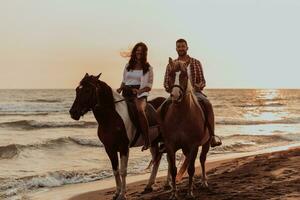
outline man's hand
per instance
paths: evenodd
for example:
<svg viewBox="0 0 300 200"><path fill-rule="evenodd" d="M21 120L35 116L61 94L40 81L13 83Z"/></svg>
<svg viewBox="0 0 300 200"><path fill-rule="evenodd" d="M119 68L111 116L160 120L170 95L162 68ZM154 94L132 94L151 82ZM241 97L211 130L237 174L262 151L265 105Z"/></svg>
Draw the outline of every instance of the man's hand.
<svg viewBox="0 0 300 200"><path fill-rule="evenodd" d="M205 84L203 83L196 83L195 86L200 88L202 90L205 86Z"/></svg>

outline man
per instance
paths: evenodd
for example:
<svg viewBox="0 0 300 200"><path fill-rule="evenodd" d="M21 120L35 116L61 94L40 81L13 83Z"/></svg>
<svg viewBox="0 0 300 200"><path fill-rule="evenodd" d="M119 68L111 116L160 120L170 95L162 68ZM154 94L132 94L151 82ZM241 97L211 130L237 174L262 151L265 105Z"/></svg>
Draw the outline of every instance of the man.
<svg viewBox="0 0 300 200"><path fill-rule="evenodd" d="M198 100L199 104L203 106L205 111L205 116L208 123L207 123L209 131L211 138L211 147L219 146L222 144L221 141L216 141L214 133L214 126L215 128L214 119L214 114L212 105L206 97L202 92L203 88L206 86L206 82L204 76L201 63L196 59L191 57L187 54L188 48L188 46L186 40L182 39L178 39L176 42L176 50L178 54L178 58L174 61L179 61L183 62L188 63L187 65L188 75L194 90L194 92ZM171 67L169 64L166 69L166 71L164 79L164 85L165 89L169 94L171 91L171 87L169 84L170 75ZM165 103L165 106L168 106L168 103Z"/></svg>

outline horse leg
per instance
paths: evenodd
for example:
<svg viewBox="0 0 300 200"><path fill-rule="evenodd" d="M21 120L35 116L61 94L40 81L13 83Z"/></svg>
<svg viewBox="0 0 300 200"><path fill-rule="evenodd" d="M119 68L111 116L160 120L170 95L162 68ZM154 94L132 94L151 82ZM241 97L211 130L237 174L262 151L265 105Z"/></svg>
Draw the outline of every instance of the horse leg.
<svg viewBox="0 0 300 200"><path fill-rule="evenodd" d="M148 183L143 193L145 193L152 192L153 190L152 186L155 182L155 181L159 166L162 155L159 151L158 145L155 145L151 147L150 150L152 156L152 160L153 166L151 171L151 175L149 179Z"/></svg>
<svg viewBox="0 0 300 200"><path fill-rule="evenodd" d="M121 164L120 173L122 182L120 195L119 196L117 199L118 200L126 200L126 183L127 169L129 153L129 149L128 149L124 152L120 151L120 158Z"/></svg>
<svg viewBox="0 0 300 200"><path fill-rule="evenodd" d="M189 159L188 165L189 163L188 168L189 179L188 190L187 199L194 199L193 192L193 179L195 171L195 162L197 155L198 151L198 147L196 147L193 149L192 150L188 156L189 156L188 161Z"/></svg>
<svg viewBox="0 0 300 200"><path fill-rule="evenodd" d="M172 193L170 197L170 199L178 199L176 184L176 180L177 170L176 165L175 152L172 152L168 151L168 161L170 168L170 172L172 179Z"/></svg>
<svg viewBox="0 0 300 200"><path fill-rule="evenodd" d="M201 182L202 187L208 188L207 178L206 174L205 165L207 154L209 150L210 146L210 139L209 141L205 143L202 147L200 158L200 160L202 171L202 184Z"/></svg>
<svg viewBox="0 0 300 200"><path fill-rule="evenodd" d="M166 183L165 181L164 187L163 185L164 190L170 190L171 189L171 185L170 185L172 180L171 180L170 165L169 163L168 165L168 169Z"/></svg>
<svg viewBox="0 0 300 200"><path fill-rule="evenodd" d="M113 200L115 200L119 197L121 190L121 182L119 169L118 162L118 155L116 151L112 152L107 150L108 151L106 151L110 159L112 165L113 173L115 178L116 186L116 191L113 197Z"/></svg>

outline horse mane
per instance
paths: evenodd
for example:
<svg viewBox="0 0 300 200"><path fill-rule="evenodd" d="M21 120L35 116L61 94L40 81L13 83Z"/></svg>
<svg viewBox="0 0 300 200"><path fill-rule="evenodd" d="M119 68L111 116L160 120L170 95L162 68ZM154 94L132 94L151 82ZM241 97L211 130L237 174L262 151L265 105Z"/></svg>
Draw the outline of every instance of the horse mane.
<svg viewBox="0 0 300 200"><path fill-rule="evenodd" d="M115 110L115 106L113 94L111 87L104 82L99 80L98 81L99 86L100 84L100 88L101 92L98 92L97 96L99 97L100 103L101 105L105 105L105 107Z"/></svg>
<svg viewBox="0 0 300 200"><path fill-rule="evenodd" d="M186 94L187 92L194 103L195 104L196 104L202 111L202 107L200 106L196 96L194 93L194 91L192 85L190 81L190 79L188 79L187 83ZM202 112L203 117L204 115L203 110Z"/></svg>

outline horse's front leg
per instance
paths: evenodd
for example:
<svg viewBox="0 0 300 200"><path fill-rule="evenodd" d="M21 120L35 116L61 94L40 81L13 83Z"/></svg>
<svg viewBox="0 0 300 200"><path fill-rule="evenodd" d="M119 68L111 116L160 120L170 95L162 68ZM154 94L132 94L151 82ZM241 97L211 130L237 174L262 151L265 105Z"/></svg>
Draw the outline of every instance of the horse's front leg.
<svg viewBox="0 0 300 200"><path fill-rule="evenodd" d="M208 142L204 144L201 151L200 160L202 171L202 179L201 186L205 188L208 188L207 178L206 174L205 165L207 154L209 150L210 146L210 139Z"/></svg>
<svg viewBox="0 0 300 200"><path fill-rule="evenodd" d="M194 199L193 190L193 179L195 171L195 162L197 155L198 151L198 147L196 147L192 149L188 156L189 157L188 160L189 161L188 164L188 169L189 179L188 190L187 199Z"/></svg>
<svg viewBox="0 0 300 200"><path fill-rule="evenodd" d="M175 200L173 199L178 199L178 197L176 185L176 178L177 172L175 156L175 152L172 152L167 150L168 152L168 163L170 167L169 169L170 169L169 173L171 174L172 180L172 192L170 198L170 199Z"/></svg>
<svg viewBox="0 0 300 200"><path fill-rule="evenodd" d="M115 178L116 186L116 191L113 197L113 200L115 200L119 197L121 190L121 182L119 170L118 161L118 155L116 151L115 152L107 150L106 151L110 159L112 165L113 173Z"/></svg>
<svg viewBox="0 0 300 200"><path fill-rule="evenodd" d="M121 164L120 173L122 181L121 187L121 191L119 197L118 196L117 200L126 200L126 183L127 169L129 153L129 149L127 149L127 150L123 152L121 150L120 155L120 160Z"/></svg>

